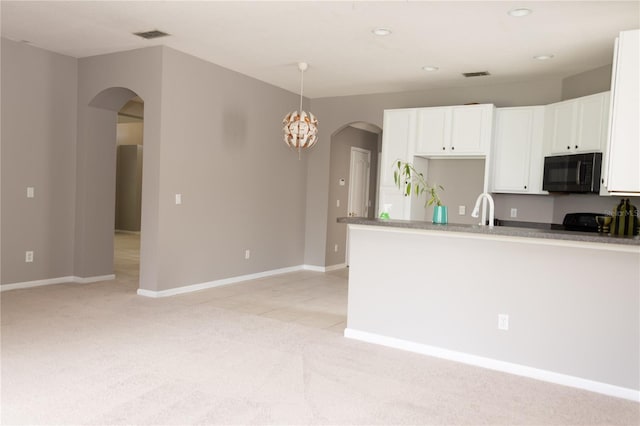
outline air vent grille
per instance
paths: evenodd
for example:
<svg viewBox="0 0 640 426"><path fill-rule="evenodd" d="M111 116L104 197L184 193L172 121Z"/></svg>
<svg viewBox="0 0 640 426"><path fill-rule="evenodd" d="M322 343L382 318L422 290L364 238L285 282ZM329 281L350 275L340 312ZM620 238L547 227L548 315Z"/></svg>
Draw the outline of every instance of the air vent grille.
<svg viewBox="0 0 640 426"><path fill-rule="evenodd" d="M462 73L463 76L467 78L472 77L488 76L491 74L487 71L479 71L481 72L476 72Z"/></svg>
<svg viewBox="0 0 640 426"><path fill-rule="evenodd" d="M136 35L145 39L153 39L168 36L169 34L159 30L150 30L152 31L138 32L134 33L134 35Z"/></svg>

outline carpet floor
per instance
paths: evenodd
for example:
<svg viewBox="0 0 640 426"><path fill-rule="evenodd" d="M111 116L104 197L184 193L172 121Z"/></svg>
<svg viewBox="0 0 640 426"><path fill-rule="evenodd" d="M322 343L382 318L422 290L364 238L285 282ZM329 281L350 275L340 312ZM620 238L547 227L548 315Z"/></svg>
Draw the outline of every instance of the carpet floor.
<svg viewBox="0 0 640 426"><path fill-rule="evenodd" d="M616 398L343 338L341 332L344 327L347 282L345 271L330 274L302 271L168 298L150 299L136 295L135 254L129 260L121 258L116 280L89 284L65 284L4 292L1 296L1 424L172 425L204 424L351 425L519 425L640 425L640 404Z"/></svg>

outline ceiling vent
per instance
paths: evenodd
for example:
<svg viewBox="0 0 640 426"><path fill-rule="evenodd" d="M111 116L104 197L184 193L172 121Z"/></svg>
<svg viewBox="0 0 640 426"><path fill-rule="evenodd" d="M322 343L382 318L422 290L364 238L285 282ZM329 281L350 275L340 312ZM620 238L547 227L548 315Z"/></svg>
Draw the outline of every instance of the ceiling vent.
<svg viewBox="0 0 640 426"><path fill-rule="evenodd" d="M488 76L491 74L487 71L482 71L480 72L476 72L462 73L463 76L467 78L472 77L479 77L484 76Z"/></svg>
<svg viewBox="0 0 640 426"><path fill-rule="evenodd" d="M136 35L145 39L153 39L168 36L169 34L162 31L156 30L150 30L152 31L141 32L137 32L133 34Z"/></svg>

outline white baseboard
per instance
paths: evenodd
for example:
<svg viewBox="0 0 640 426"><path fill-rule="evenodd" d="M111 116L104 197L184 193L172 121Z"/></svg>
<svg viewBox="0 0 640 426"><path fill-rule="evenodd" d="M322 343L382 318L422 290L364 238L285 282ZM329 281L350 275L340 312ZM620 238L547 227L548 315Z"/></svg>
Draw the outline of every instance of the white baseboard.
<svg viewBox="0 0 640 426"><path fill-rule="evenodd" d="M318 272L328 272L344 268L348 267L347 266L346 262L341 264L332 265L324 267L323 266L307 265L306 264L302 266L303 269Z"/></svg>
<svg viewBox="0 0 640 426"><path fill-rule="evenodd" d="M640 390L631 389L554 372L498 360L450 350L414 342L389 337L367 332L346 328L344 332L345 337L366 342L445 359L530 378L576 388L625 399L640 402Z"/></svg>
<svg viewBox="0 0 640 426"><path fill-rule="evenodd" d="M165 297L207 289L236 283L249 280L267 277L301 270L306 268L299 266L293 266L295 267L290 267L267 271L251 274L238 276L207 282L180 287L158 291L143 289L138 289L137 294L141 296L156 298Z"/></svg>
<svg viewBox="0 0 640 426"><path fill-rule="evenodd" d="M304 264L306 265L302 265L302 269L317 272L325 272L325 267L321 266L309 265Z"/></svg>
<svg viewBox="0 0 640 426"><path fill-rule="evenodd" d="M341 264L337 264L328 266L324 268L325 273L326 272L329 272L346 268L347 266L346 262Z"/></svg>
<svg viewBox="0 0 640 426"><path fill-rule="evenodd" d="M21 289L66 283L79 283L83 284L88 283L111 280L115 279L115 274L106 275L89 277L68 276L55 278L14 283L2 285L0 287L0 292L2 292L17 289Z"/></svg>
<svg viewBox="0 0 640 426"><path fill-rule="evenodd" d="M91 283L101 281L115 280L115 274L110 274L108 275L97 276L89 277L73 277L75 283Z"/></svg>

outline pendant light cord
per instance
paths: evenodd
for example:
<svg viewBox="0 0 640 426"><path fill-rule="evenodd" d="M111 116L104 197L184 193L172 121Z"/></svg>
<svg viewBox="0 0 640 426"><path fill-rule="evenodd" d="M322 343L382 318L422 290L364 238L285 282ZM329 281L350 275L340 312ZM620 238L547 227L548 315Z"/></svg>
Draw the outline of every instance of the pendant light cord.
<svg viewBox="0 0 640 426"><path fill-rule="evenodd" d="M301 70L301 80L300 99L300 111L299 109L300 114L302 114L303 92L303 82L304 70Z"/></svg>

